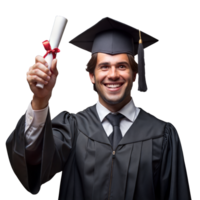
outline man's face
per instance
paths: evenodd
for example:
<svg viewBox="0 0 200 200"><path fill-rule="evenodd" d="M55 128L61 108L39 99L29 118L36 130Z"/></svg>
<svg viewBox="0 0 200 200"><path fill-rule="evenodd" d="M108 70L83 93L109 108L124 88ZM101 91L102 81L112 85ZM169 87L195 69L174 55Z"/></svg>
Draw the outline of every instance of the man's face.
<svg viewBox="0 0 200 200"><path fill-rule="evenodd" d="M132 71L127 54L123 54L111 55L102 53L98 53L97 59L97 63L94 72L94 74L90 74L90 78L93 84L94 83L95 84L97 91L99 95L99 100L104 106L107 104L111 105L112 104L120 104L124 105L129 102L131 98L130 91L131 93L132 84L135 80L136 75L137 74Z"/></svg>

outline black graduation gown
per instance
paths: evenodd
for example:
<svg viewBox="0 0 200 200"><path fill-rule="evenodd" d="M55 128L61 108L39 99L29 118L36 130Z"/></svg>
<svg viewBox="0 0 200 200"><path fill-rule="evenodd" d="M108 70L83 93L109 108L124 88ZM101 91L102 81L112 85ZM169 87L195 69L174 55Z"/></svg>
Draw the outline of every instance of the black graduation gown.
<svg viewBox="0 0 200 200"><path fill-rule="evenodd" d="M44 137L40 145L37 152L25 152L25 138L24 133L25 115L20 119L15 129L6 142L10 162L15 173L25 188L33 194L38 193L41 185L49 180L58 172L62 171L62 178L60 187L59 200L133 200L191 200L182 150L179 138L176 130L172 124L161 121L150 114L141 109L137 118L120 142L115 150L112 149L108 138L103 128L94 105L81 112L74 114L70 114L66 111L62 112L51 121L49 111L43 130ZM41 160L34 159L40 154Z"/></svg>

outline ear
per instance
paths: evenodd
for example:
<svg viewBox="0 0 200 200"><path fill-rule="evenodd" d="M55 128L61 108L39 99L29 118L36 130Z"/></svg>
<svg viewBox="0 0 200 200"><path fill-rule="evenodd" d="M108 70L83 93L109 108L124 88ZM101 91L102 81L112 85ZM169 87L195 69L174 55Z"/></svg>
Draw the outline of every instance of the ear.
<svg viewBox="0 0 200 200"><path fill-rule="evenodd" d="M137 73L135 72L134 71L132 75L133 77L132 76L133 82L137 79L136 78Z"/></svg>
<svg viewBox="0 0 200 200"><path fill-rule="evenodd" d="M90 79L93 84L95 83L94 76L94 74L93 73L89 73Z"/></svg>

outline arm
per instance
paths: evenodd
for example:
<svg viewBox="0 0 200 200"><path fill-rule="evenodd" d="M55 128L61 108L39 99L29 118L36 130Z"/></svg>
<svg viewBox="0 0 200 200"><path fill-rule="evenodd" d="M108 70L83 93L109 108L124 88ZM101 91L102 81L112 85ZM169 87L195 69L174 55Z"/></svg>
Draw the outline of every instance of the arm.
<svg viewBox="0 0 200 200"><path fill-rule="evenodd" d="M7 159L11 169L22 187L29 193L34 195L39 193L43 185L50 181L60 172L70 153L72 146L71 144L74 132L70 131L70 126L67 127L67 133L60 136L59 130L54 130L51 119L50 110L48 109L46 120L39 136L30 146L26 145L25 126L26 118L26 113L23 113L16 122L13 129L6 138L4 143ZM53 59L50 69L47 68L45 59L40 55L38 55L33 57L33 64L27 68L24 79L26 82L31 95L32 104L33 110L39 110L44 109L52 98L60 72L59 68L57 66L59 59ZM64 123L58 127L62 129L71 122L66 121L71 117L67 113L66 119L60 120ZM45 84L43 89L36 87L36 83ZM70 140L65 140L65 137L72 139ZM26 146L29 148L26 151ZM30 127L27 123L27 127Z"/></svg>
<svg viewBox="0 0 200 200"><path fill-rule="evenodd" d="M161 161L160 171L160 175L157 193L157 199L162 200L191 200L191 198L189 186L186 169L184 159L183 153L179 137L177 132L173 125L168 123L165 128L163 144L162 163Z"/></svg>
<svg viewBox="0 0 200 200"><path fill-rule="evenodd" d="M43 137L43 136L41 133L44 126L45 121L47 116L48 110L48 106L45 108L41 110L33 110L31 104L32 103L30 103L27 110L25 118L25 128L26 146L26 150L29 151L34 151L37 147L38 145L41 141Z"/></svg>
<svg viewBox="0 0 200 200"><path fill-rule="evenodd" d="M24 135L25 115L20 119L15 129L9 137L6 142L7 150L10 162L14 172L20 181L27 190L32 193L35 194L39 192L41 184L42 184L48 181L57 173L63 170L63 169L67 161L68 167L73 168L73 162L70 160L73 160L75 139L77 135L77 131L76 118L72 115L66 112L62 112L55 118L51 122L50 117L50 113L48 109L48 114L42 132L43 138L40 144L34 153L25 151L25 137ZM41 159L39 163L35 161L36 154L40 155Z"/></svg>

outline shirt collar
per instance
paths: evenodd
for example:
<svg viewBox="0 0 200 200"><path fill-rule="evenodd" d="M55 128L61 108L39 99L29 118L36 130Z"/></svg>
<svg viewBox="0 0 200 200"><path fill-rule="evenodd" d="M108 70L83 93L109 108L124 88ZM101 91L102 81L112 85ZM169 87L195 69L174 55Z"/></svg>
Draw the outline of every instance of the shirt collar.
<svg viewBox="0 0 200 200"><path fill-rule="evenodd" d="M134 103L132 98L124 107L117 112L117 113L121 113L122 114L129 120L133 122L136 110L135 104ZM105 107L98 101L96 105L97 112L99 116L101 122L103 121L106 116L110 113L112 112L110 111Z"/></svg>

